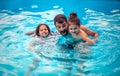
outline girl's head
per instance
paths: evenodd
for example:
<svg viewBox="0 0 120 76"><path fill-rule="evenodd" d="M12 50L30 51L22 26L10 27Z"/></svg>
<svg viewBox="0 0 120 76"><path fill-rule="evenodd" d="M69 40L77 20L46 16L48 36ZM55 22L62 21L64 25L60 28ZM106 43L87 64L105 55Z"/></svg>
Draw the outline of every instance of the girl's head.
<svg viewBox="0 0 120 76"><path fill-rule="evenodd" d="M79 18L78 18L76 13L72 12L71 14L70 12L70 15L68 19L69 28L69 32L73 35L74 34L78 34L80 32L79 28L80 30L80 26L81 24Z"/></svg>
<svg viewBox="0 0 120 76"><path fill-rule="evenodd" d="M50 34L50 29L47 24L39 24L36 29L36 34L37 36L46 37Z"/></svg>

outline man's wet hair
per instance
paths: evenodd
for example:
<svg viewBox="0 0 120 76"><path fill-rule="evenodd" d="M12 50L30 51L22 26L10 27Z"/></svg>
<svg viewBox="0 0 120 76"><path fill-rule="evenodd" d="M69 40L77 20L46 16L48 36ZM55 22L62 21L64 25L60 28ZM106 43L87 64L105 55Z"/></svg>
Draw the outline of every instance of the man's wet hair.
<svg viewBox="0 0 120 76"><path fill-rule="evenodd" d="M64 21L67 22L67 20L66 16L62 14L59 14L55 16L54 19L54 25L56 25L56 22L60 23L61 25Z"/></svg>

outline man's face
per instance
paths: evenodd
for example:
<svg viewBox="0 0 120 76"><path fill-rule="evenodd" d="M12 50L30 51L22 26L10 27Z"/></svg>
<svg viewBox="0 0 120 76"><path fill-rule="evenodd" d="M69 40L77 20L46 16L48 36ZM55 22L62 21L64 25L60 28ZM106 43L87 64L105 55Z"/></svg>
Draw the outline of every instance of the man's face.
<svg viewBox="0 0 120 76"><path fill-rule="evenodd" d="M65 22L61 23L56 22L56 27L58 31L61 35L66 36L68 33L68 24L64 21Z"/></svg>

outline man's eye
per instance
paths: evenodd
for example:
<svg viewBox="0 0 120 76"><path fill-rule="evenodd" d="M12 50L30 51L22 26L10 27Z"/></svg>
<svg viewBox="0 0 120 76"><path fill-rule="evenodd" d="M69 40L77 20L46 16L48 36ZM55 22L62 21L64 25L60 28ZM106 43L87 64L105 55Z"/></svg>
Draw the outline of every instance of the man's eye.
<svg viewBox="0 0 120 76"><path fill-rule="evenodd" d="M61 27L56 27L59 28Z"/></svg>

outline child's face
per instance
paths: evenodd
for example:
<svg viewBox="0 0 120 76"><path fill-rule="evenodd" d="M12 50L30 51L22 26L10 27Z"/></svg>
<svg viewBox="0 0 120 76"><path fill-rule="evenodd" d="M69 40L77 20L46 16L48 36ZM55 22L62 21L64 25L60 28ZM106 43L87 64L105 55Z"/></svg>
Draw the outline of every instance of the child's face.
<svg viewBox="0 0 120 76"><path fill-rule="evenodd" d="M41 25L39 28L39 35L43 37L45 37L49 35L49 33L48 29L45 25Z"/></svg>
<svg viewBox="0 0 120 76"><path fill-rule="evenodd" d="M70 24L69 27L69 32L73 35L78 35L80 30L79 26L72 24Z"/></svg>

